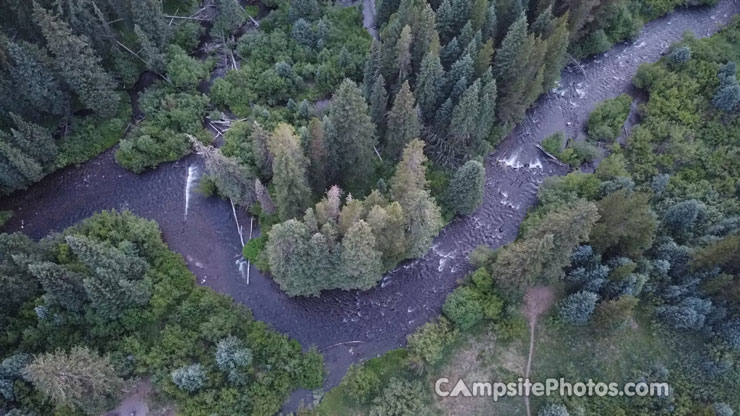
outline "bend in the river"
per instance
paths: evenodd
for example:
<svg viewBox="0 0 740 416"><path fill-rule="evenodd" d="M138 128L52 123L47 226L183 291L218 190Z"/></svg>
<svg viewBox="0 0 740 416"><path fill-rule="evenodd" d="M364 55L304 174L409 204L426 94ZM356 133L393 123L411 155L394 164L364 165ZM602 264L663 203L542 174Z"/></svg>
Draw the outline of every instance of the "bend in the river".
<svg viewBox="0 0 740 416"><path fill-rule="evenodd" d="M248 268L241 258L241 243L234 224L234 212L228 202L202 196L195 191L203 169L202 162L194 155L137 176L116 165L112 149L79 167L65 169L50 175L26 191L14 194L0 201L0 210L12 210L14 214L5 231L21 231L37 239L52 231L59 231L103 209L128 209L141 216L157 221L169 246L184 257L200 283L232 296L252 309L256 318L297 339L305 346L315 344L324 353L329 374L327 386L335 385L352 362L371 357L402 345L407 335L420 325L438 315L446 296L469 270L467 254L480 243L496 247L513 240L528 208L534 204L538 187L547 176L565 174L565 168L549 161L535 147L544 137L561 130L571 137L580 135L589 112L601 101L630 91L630 80L641 63L654 61L688 29L700 37L712 35L740 11L740 3L732 0L722 0L711 8L683 9L647 24L635 42L616 46L608 53L564 70L560 88L540 98L525 120L486 160L487 176L484 202L475 214L454 221L440 233L431 249L420 259L403 263L387 274L376 288L368 291L330 291L317 298L289 298L281 292L276 284L253 267ZM236 212L247 238L250 233L250 219L242 212ZM259 235L256 224L251 236Z"/></svg>

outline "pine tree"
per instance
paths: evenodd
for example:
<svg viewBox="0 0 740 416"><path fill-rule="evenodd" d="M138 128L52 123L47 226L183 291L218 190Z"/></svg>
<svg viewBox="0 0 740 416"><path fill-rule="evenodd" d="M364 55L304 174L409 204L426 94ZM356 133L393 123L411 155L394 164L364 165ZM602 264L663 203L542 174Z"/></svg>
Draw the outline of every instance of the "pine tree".
<svg viewBox="0 0 740 416"><path fill-rule="evenodd" d="M273 174L272 169L272 156L270 153L268 144L270 139L270 133L265 130L259 123L255 122L249 135L249 140L251 144L251 151L254 162L256 172L263 181L269 181L272 177Z"/></svg>
<svg viewBox="0 0 740 416"><path fill-rule="evenodd" d="M495 1L488 6L486 13L486 19L484 25L481 29L482 37L484 40L491 39L495 39L497 36L497 32L498 28L497 23L497 18Z"/></svg>
<svg viewBox="0 0 740 416"><path fill-rule="evenodd" d="M322 194L326 189L328 185L327 176L327 168L328 154L325 142L325 134L322 122L317 118L313 118L309 121L308 128L308 135L309 139L307 152L310 164L309 163L308 175L313 191L318 194Z"/></svg>
<svg viewBox="0 0 740 416"><path fill-rule="evenodd" d="M482 85L480 93L480 111L478 116L476 134L476 143L482 143L489 135L495 123L495 116L497 92L497 87L495 79L493 78L490 66L481 78Z"/></svg>
<svg viewBox="0 0 740 416"><path fill-rule="evenodd" d="M366 220L372 231L376 241L376 247L382 254L383 264L385 268L394 266L398 261L402 260L406 251L406 238L404 232L405 219L403 210L398 202L394 202L386 206L374 205L369 210Z"/></svg>
<svg viewBox="0 0 740 416"><path fill-rule="evenodd" d="M481 77L486 71L490 67L494 54L493 39L488 39L479 50L474 63L474 76L477 78Z"/></svg>
<svg viewBox="0 0 740 416"><path fill-rule="evenodd" d="M439 48L439 36L436 30L436 14L430 5L427 2L419 14L418 22L412 22L412 74L417 75L420 71L422 62L427 53L434 51L438 54Z"/></svg>
<svg viewBox="0 0 740 416"><path fill-rule="evenodd" d="M269 237L266 247L271 272L275 280L284 292L291 296L318 294L320 290L317 283L307 278L308 250L309 233L306 226L298 220L290 219L290 220L274 225L269 232Z"/></svg>
<svg viewBox="0 0 740 416"><path fill-rule="evenodd" d="M442 63L444 67L449 68L453 63L457 61L461 54L462 48L458 41L456 37L450 41L443 47L440 52L440 58Z"/></svg>
<svg viewBox="0 0 740 416"><path fill-rule="evenodd" d="M520 110L518 106L512 106L512 103L519 101L524 94L526 86L521 75L526 72L525 68L529 51L526 50L527 34L526 16L522 14L512 25L504 38L500 47L495 55L492 68L499 90L498 109L497 113L500 120L505 123L514 122L518 120Z"/></svg>
<svg viewBox="0 0 740 416"><path fill-rule="evenodd" d="M472 29L475 31L481 30L486 22L488 6L488 0L475 0L471 12L470 21L472 25Z"/></svg>
<svg viewBox="0 0 740 416"><path fill-rule="evenodd" d="M432 121L440 102L442 89L441 87L444 81L445 74L440 61L439 54L433 51L429 51L425 56L421 66L421 70L417 78L416 86L414 90L416 95L423 119L428 122Z"/></svg>
<svg viewBox="0 0 740 416"><path fill-rule="evenodd" d="M482 201L485 182L485 169L480 161L472 160L467 162L456 171L447 189L447 204L455 214L468 215L474 212L478 207Z"/></svg>
<svg viewBox="0 0 740 416"><path fill-rule="evenodd" d="M329 164L335 169L330 177L334 179L332 182L340 184L343 188L350 190L365 190L373 173L374 147L376 143L375 128L368 112L368 108L360 90L351 80L344 80L334 94L329 114L332 129L327 129L325 124L327 149L329 153Z"/></svg>
<svg viewBox="0 0 740 416"><path fill-rule="evenodd" d="M400 204L406 217L406 231L408 246L407 257L419 257L427 250L433 238L442 226L440 210L427 188L427 182L425 176L425 166L426 158L423 152L424 142L417 139L409 143L403 153L403 157L397 166L396 171L391 180L391 194L394 200Z"/></svg>
<svg viewBox="0 0 740 416"><path fill-rule="evenodd" d="M42 166L47 166L55 160L57 155L57 148L51 133L45 128L33 123L25 121L18 115L10 113L10 117L16 126L16 129L11 129L10 139L12 144L17 148Z"/></svg>
<svg viewBox="0 0 740 416"><path fill-rule="evenodd" d="M628 256L638 256L652 246L653 236L657 223L655 216L650 208L650 198L648 194L642 193L632 193L625 188L608 195L598 202L597 206L599 211L600 217L593 229L590 236L590 244L600 252Z"/></svg>
<svg viewBox="0 0 740 416"><path fill-rule="evenodd" d="M548 91L552 90L559 79L562 70L565 65L565 60L567 52L569 35L567 23L568 17L567 13L560 17L554 22L552 32L546 40L546 50L544 60L543 90Z"/></svg>
<svg viewBox="0 0 740 416"><path fill-rule="evenodd" d="M404 82L406 82L412 71L412 61L411 48L412 40L411 29L407 24L403 29L399 38L395 46L396 54L396 67L398 72L397 85L400 85Z"/></svg>
<svg viewBox="0 0 740 416"><path fill-rule="evenodd" d="M70 235L65 238L66 242L76 257L87 266L91 273L83 282L87 294L98 316L107 320L113 320L119 318L125 310L148 303L152 292L152 284L151 279L147 274L148 265L145 260L138 256L132 244L127 242L121 243L120 248L110 246L83 236Z"/></svg>
<svg viewBox="0 0 740 416"><path fill-rule="evenodd" d="M364 290L372 287L382 275L382 254L375 248L375 238L371 228L365 221L361 220L351 226L342 241L341 250L341 263L342 275L344 280L342 288L347 289L359 288Z"/></svg>
<svg viewBox="0 0 740 416"><path fill-rule="evenodd" d="M12 189L17 189L24 188L28 185L39 180L43 177L43 167L30 157L12 144L12 136L0 131L0 156L4 169L0 173L0 179Z"/></svg>
<svg viewBox="0 0 740 416"><path fill-rule="evenodd" d="M118 109L119 96L114 92L115 83L101 66L99 57L95 55L86 38L74 35L67 24L50 13L34 2L34 20L40 28L49 48L55 59L55 65L64 80L80 98L84 105L104 117L112 116Z"/></svg>
<svg viewBox="0 0 740 416"><path fill-rule="evenodd" d="M446 90L445 91L452 100L455 103L472 83L474 74L474 62L470 55L466 54L454 63L446 75L445 86Z"/></svg>
<svg viewBox="0 0 740 416"><path fill-rule="evenodd" d="M458 103L453 110L451 122L451 128L449 132L449 150L454 152L454 154L447 154L443 159L454 162L457 159L467 159L478 146L478 120L481 112L480 103L480 80L476 80L462 95Z"/></svg>
<svg viewBox="0 0 740 416"><path fill-rule="evenodd" d="M25 42L7 42L8 57L13 60L13 66L9 69L10 79L15 88L29 103L34 110L43 113L55 115L64 115L69 109L69 97L64 93L60 82L56 79L51 59L45 51Z"/></svg>
<svg viewBox="0 0 740 416"><path fill-rule="evenodd" d="M549 234L540 239L530 238L521 240L503 247L498 253L493 268L493 277L498 287L512 295L519 294L532 284L541 274L548 255L553 249L553 235Z"/></svg>
<svg viewBox="0 0 740 416"><path fill-rule="evenodd" d="M370 105L370 112L371 118L376 128L377 134L383 138L386 130L386 115L388 100L385 84L385 80L382 75L378 74L373 85L369 101Z"/></svg>
<svg viewBox="0 0 740 416"><path fill-rule="evenodd" d="M393 13L394 13L399 9L400 0L379 0L377 4L376 23L377 27L383 27L385 23L387 23Z"/></svg>
<svg viewBox="0 0 740 416"><path fill-rule="evenodd" d="M363 75L363 90L365 98L370 102L374 86L380 73L381 67L382 48L381 43L378 39L374 39L372 43L370 52L365 64Z"/></svg>
<svg viewBox="0 0 740 416"><path fill-rule="evenodd" d="M87 301L87 295L84 286L84 276L78 273L69 270L64 267L54 263L48 262L42 262L29 265L30 272L38 279L45 291L45 298L49 300L53 303L71 311L81 311L83 306Z"/></svg>
<svg viewBox="0 0 740 416"><path fill-rule="evenodd" d="M132 20L131 27L138 26L151 42L160 50L164 51L168 43L170 33L167 21L163 16L162 1L158 0L130 0L130 7L129 14Z"/></svg>
<svg viewBox="0 0 740 416"><path fill-rule="evenodd" d="M85 347L72 347L69 353L58 350L52 353L47 353L36 356L24 371L24 377L33 384L36 389L59 407L67 405L81 409L86 414L91 415L103 413L116 397L119 389L124 384L107 357L102 357Z"/></svg>
<svg viewBox="0 0 740 416"><path fill-rule="evenodd" d="M419 137L420 131L420 125L414 97L410 89L407 81L405 81L395 98L392 109L388 114L388 130L386 136L385 151L393 161L398 160L403 149L410 141Z"/></svg>
<svg viewBox="0 0 740 416"><path fill-rule="evenodd" d="M310 202L311 193L306 176L306 170L308 162L303 154L298 137L294 133L293 127L282 122L276 128L271 137L269 144L270 151L274 158L273 167L274 171L272 182L275 188L275 200L280 218L284 220L297 217L302 214Z"/></svg>

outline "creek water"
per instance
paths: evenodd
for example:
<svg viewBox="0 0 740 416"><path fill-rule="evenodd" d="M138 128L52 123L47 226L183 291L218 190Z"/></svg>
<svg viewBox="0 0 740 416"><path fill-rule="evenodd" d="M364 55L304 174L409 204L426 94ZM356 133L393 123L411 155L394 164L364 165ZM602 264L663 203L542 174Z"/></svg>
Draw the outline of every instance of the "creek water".
<svg viewBox="0 0 740 416"><path fill-rule="evenodd" d="M687 30L702 38L713 34L740 12L740 1L720 0L715 6L679 10L647 24L634 42L618 45L605 54L567 67L563 72L560 87L541 97L522 122L486 159L485 199L475 214L454 220L435 239L432 248L421 258L403 263L385 275L377 287L366 291L327 291L319 297L291 298L285 295L271 279L252 267L248 270L241 257L241 241L229 201L204 197L196 191L203 169L202 160L192 155L138 175L125 170L114 162L114 148L81 165L56 172L24 191L0 199L0 210L11 210L14 215L2 231L20 231L37 240L52 231L59 231L101 210L128 210L157 222L169 247L183 256L199 283L231 296L251 309L256 319L268 322L277 330L297 339L304 347L316 345L325 357L328 376L325 388L337 384L350 364L402 346L406 336L422 324L439 315L445 297L470 270L466 255L479 244L497 247L512 241L528 209L535 203L538 186L549 176L566 174L567 169L544 156L536 147L542 139L561 130L569 137L581 136L589 113L601 101L632 90L630 80L641 63L656 61ZM237 210L236 219L248 232L250 220L244 212ZM293 401L309 397L304 394L293 395ZM259 236L256 226L251 236Z"/></svg>

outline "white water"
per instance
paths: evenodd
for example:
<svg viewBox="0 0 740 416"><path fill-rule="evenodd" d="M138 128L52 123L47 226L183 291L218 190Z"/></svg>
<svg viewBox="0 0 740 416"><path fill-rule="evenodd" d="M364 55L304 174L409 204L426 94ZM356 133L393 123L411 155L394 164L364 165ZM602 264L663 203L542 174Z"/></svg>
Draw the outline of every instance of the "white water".
<svg viewBox="0 0 740 416"><path fill-rule="evenodd" d="M185 190L185 211L184 216L187 220L187 213L188 213L191 189L197 179L198 169L196 165L191 165L188 167L188 171Z"/></svg>

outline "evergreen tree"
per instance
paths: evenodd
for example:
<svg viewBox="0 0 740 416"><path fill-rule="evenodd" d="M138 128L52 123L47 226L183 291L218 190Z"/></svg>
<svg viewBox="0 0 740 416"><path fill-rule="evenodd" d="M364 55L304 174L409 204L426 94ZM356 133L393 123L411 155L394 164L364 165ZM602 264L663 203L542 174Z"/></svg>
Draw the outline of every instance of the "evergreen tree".
<svg viewBox="0 0 740 416"><path fill-rule="evenodd" d="M63 115L69 110L69 98L63 90L60 82L56 79L51 59L45 51L25 42L7 42L8 57L12 59L13 64L9 71L11 82L15 89L19 93L27 100L34 111L55 115Z"/></svg>
<svg viewBox="0 0 740 416"><path fill-rule="evenodd" d="M486 14L486 19L484 25L481 29L482 36L484 40L491 39L495 39L497 36L497 32L498 28L497 23L497 18L495 2L491 2L487 9Z"/></svg>
<svg viewBox="0 0 740 416"><path fill-rule="evenodd" d="M480 80L476 80L462 95L458 103L453 110L447 146L440 156L440 161L445 164L454 164L461 159L466 159L479 147L478 138L478 120L481 111L480 104Z"/></svg>
<svg viewBox="0 0 740 416"><path fill-rule="evenodd" d="M313 118L309 121L308 128L308 153L309 162L308 175L313 191L318 194L322 194L326 189L328 185L327 176L327 166L328 154L325 142L325 133L322 122L317 118Z"/></svg>
<svg viewBox="0 0 740 416"><path fill-rule="evenodd" d="M546 259L554 246L552 234L547 234L542 238L527 238L508 245L502 248L497 255L493 268L493 277L496 282L505 292L518 295L528 287L541 275Z"/></svg>
<svg viewBox="0 0 740 416"><path fill-rule="evenodd" d="M494 54L493 39L488 39L479 50L474 62L474 73L476 78L481 77L490 67Z"/></svg>
<svg viewBox="0 0 740 416"><path fill-rule="evenodd" d="M397 161L404 147L412 140L419 137L420 131L420 125L414 97L410 89L407 81L405 81L395 98L392 108L387 117L387 129L385 149L391 160Z"/></svg>
<svg viewBox="0 0 740 416"><path fill-rule="evenodd" d="M265 130L259 123L255 122L250 133L249 138L251 145L251 151L254 162L256 172L263 181L268 181L271 179L273 174L272 169L272 156L270 153L268 144L270 140L270 133Z"/></svg>
<svg viewBox="0 0 740 416"><path fill-rule="evenodd" d="M449 68L453 63L457 61L460 56L462 51L462 47L458 41L457 36L450 41L446 44L442 48L440 52L440 58L442 63L444 67Z"/></svg>
<svg viewBox="0 0 740 416"><path fill-rule="evenodd" d="M131 27L139 26L150 42L157 48L163 51L167 46L170 33L167 21L163 16L162 1L158 0L130 0L130 8L128 14L132 18ZM127 2L119 2L124 4Z"/></svg>
<svg viewBox="0 0 740 416"><path fill-rule="evenodd" d="M230 383L239 386L246 385L247 371L253 360L253 356L251 350L245 346L241 340L233 336L229 336L222 339L218 342L214 358L220 371L226 374Z"/></svg>
<svg viewBox="0 0 740 416"><path fill-rule="evenodd" d="M589 321L595 309L596 303L600 297L596 293L585 291L580 291L582 292L575 293L562 300L559 306L559 317L565 322L576 325L584 325Z"/></svg>
<svg viewBox="0 0 740 416"><path fill-rule="evenodd" d="M60 306L71 311L81 311L83 306L87 301L87 296L84 285L84 276L78 273L69 270L64 267L54 263L48 262L42 262L29 265L30 272L38 279L45 291L45 298L52 303Z"/></svg>
<svg viewBox="0 0 740 416"><path fill-rule="evenodd" d="M527 63L527 30L526 15L521 15L510 27L499 48L494 58L492 68L499 90L498 108L497 113L500 120L505 123L517 121L519 109L511 106L512 102L519 100L524 93L526 86L521 76L526 72L525 67Z"/></svg>
<svg viewBox="0 0 740 416"><path fill-rule="evenodd" d="M384 24L387 23L393 13L394 13L399 9L400 0L380 0L377 2L376 25L379 27L383 27Z"/></svg>
<svg viewBox="0 0 740 416"><path fill-rule="evenodd" d="M622 189L608 195L597 203L600 216L591 233L590 244L600 252L628 256L637 256L652 246L653 236L657 223L655 216L650 208L650 196L645 193L633 193L626 189Z"/></svg>
<svg viewBox="0 0 740 416"><path fill-rule="evenodd" d="M394 202L384 207L379 205L373 205L368 214L366 220L371 229L375 237L376 247L382 254L383 266L387 268L391 267L403 258L406 251L406 238L404 232L405 219L403 210L398 202Z"/></svg>
<svg viewBox="0 0 740 416"><path fill-rule="evenodd" d="M95 55L86 38L74 35L67 24L48 12L36 3L34 3L34 19L41 31L54 58L55 65L65 82L77 94L84 105L104 117L112 116L118 109L119 96L114 92L115 84L112 78L105 72L100 63L100 58Z"/></svg>
<svg viewBox="0 0 740 416"><path fill-rule="evenodd" d="M395 46L396 56L396 67L398 72L397 83L399 85L407 80L411 74L412 68L412 60L411 49L412 39L411 28L407 25L405 25Z"/></svg>
<svg viewBox="0 0 740 416"><path fill-rule="evenodd" d="M12 136L0 131L0 166L2 166L0 173L0 179L9 190L19 189L24 188L30 184L39 180L43 177L43 167L29 156L25 154L18 148L14 147L11 143Z"/></svg>
<svg viewBox="0 0 740 416"><path fill-rule="evenodd" d="M396 168L396 172L391 180L391 194L394 200L400 204L406 217L406 231L408 246L407 257L417 257L422 255L428 248L433 238L438 232L442 225L440 210L427 188L427 182L425 176L425 166L426 158L423 152L424 142L417 139L409 143L403 152L403 156Z"/></svg>
<svg viewBox="0 0 740 416"><path fill-rule="evenodd" d="M376 85L381 69L381 60L382 54L381 47L382 49L381 43L378 39L374 39L372 43L370 52L365 64L363 75L363 90L365 98L370 102L374 86Z"/></svg>
<svg viewBox="0 0 740 416"><path fill-rule="evenodd" d="M466 215L473 213L478 207L482 201L485 182L485 169L480 161L472 160L467 162L456 171L448 186L447 193L447 204L455 214Z"/></svg>
<svg viewBox="0 0 740 416"><path fill-rule="evenodd" d="M378 74L373 85L370 97L370 112L371 118L376 128L376 130L380 137L384 137L386 129L386 114L388 99L386 90L384 77L380 74Z"/></svg>
<svg viewBox="0 0 740 416"><path fill-rule="evenodd" d="M419 14L418 22L412 22L412 73L417 76L421 70L422 61L427 54L431 52L438 53L440 46L439 36L436 30L436 14L430 5L427 2Z"/></svg>
<svg viewBox="0 0 740 416"><path fill-rule="evenodd" d="M83 282L85 289L95 311L102 319L111 320L119 318L125 310L137 306L147 304L151 295L152 285L151 279L147 274L148 265L145 260L138 256L132 244L128 242L121 243L120 248L110 246L83 236L70 235L65 238L66 242L76 257L87 266L91 273Z"/></svg>
<svg viewBox="0 0 740 416"><path fill-rule="evenodd" d="M30 238L23 234L19 233L8 234L0 233L0 310L4 311L0 315L0 324L5 328L10 328L6 325L8 319L20 310L22 304L37 297L40 293L39 283L29 271L29 265L40 261L44 253Z"/></svg>
<svg viewBox="0 0 740 416"><path fill-rule="evenodd" d="M481 30L486 22L488 6L488 0L475 0L473 4L470 17L470 21L472 25L472 29L475 31Z"/></svg>
<svg viewBox="0 0 740 416"><path fill-rule="evenodd" d="M382 254L375 248L375 238L371 228L364 220L359 220L350 227L342 241L341 254L342 275L345 280L343 287L347 289L353 288L368 289L372 287L382 275Z"/></svg>
<svg viewBox="0 0 740 416"><path fill-rule="evenodd" d="M42 166L47 166L55 160L57 155L57 148L51 133L45 128L33 123L25 121L18 115L10 113L10 116L17 128L11 129L10 140L13 145Z"/></svg>
<svg viewBox="0 0 740 416"><path fill-rule="evenodd" d="M438 53L434 51L431 51L425 55L422 63L420 72L417 78L416 85L414 91L416 95L423 119L428 122L432 122L440 101L442 88L441 87L444 81L445 75Z"/></svg>
<svg viewBox="0 0 740 416"><path fill-rule="evenodd" d="M554 17L552 11L552 6L548 6L543 12L539 14L534 22L531 27L532 33L543 38L548 38L551 34L554 28Z"/></svg>
<svg viewBox="0 0 740 416"><path fill-rule="evenodd" d="M365 190L373 172L374 147L376 143L375 129L360 90L352 81L347 79L342 83L334 94L329 114L332 129L326 129L326 140L330 166L334 169L331 182L338 183L344 188L350 190Z"/></svg>
<svg viewBox="0 0 740 416"><path fill-rule="evenodd" d="M280 218L284 220L297 217L302 214L304 210L310 203L311 193L306 176L306 170L308 162L303 154L298 137L294 134L293 127L284 123L280 123L273 133L269 145L270 151L274 158L273 167L274 171L272 182L275 188L275 200Z"/></svg>
<svg viewBox="0 0 740 416"><path fill-rule="evenodd" d="M205 369L199 364L191 364L193 365L184 366L172 371L171 376L172 382L180 389L189 393L193 393L201 389L204 385L207 379L207 375Z"/></svg>
<svg viewBox="0 0 740 416"><path fill-rule="evenodd" d="M284 292L291 296L318 294L320 290L317 283L308 277L307 266L311 261L308 257L309 243L309 235L307 227L301 222L294 219L274 225L269 232L269 237L266 247L271 272L275 280Z"/></svg>
<svg viewBox="0 0 740 416"><path fill-rule="evenodd" d="M24 372L26 379L32 383L37 390L58 406L68 405L81 409L85 414L94 415L105 411L118 393L118 389L122 386L122 381L107 357L102 357L86 348L88 347L72 347L69 353L59 351L38 355L26 368Z"/></svg>
<svg viewBox="0 0 740 416"><path fill-rule="evenodd" d="M460 97L473 82L474 70L474 62L470 55L466 54L455 62L446 74L445 91L452 100L453 102L457 102Z"/></svg>
<svg viewBox="0 0 740 416"><path fill-rule="evenodd" d="M497 92L497 85L491 73L490 66L481 78L482 84L479 101L480 105L480 111L478 117L476 135L478 142L481 142L488 137L495 123L495 116Z"/></svg>
<svg viewBox="0 0 740 416"><path fill-rule="evenodd" d="M559 17L554 23L552 32L546 40L546 50L544 60L544 66L543 87L544 91L549 91L554 88L556 83L560 78L560 74L565 64L565 58L567 53L569 32L567 26L568 16L566 12L566 15Z"/></svg>

